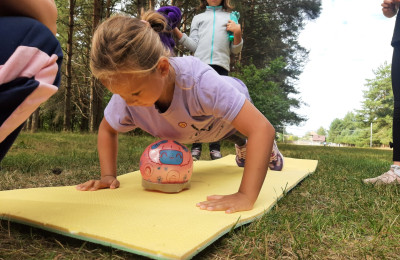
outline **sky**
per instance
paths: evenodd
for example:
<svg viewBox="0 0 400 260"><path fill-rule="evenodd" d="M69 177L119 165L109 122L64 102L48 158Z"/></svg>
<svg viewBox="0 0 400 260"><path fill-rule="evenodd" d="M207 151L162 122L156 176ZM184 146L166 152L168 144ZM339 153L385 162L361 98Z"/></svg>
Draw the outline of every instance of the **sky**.
<svg viewBox="0 0 400 260"><path fill-rule="evenodd" d="M286 132L303 137L308 131L317 131L321 126L328 130L331 123L335 118L343 119L346 114L361 108L363 97L363 90L366 90L366 80L375 78L373 71L386 62L390 64L393 49L390 44L394 28L395 17L389 19L383 16L381 6L382 0L369 0L365 1L355 0L322 0L322 8L321 15L315 21L308 21L304 29L299 36L299 43L309 51L308 60L296 86L300 94L294 96L309 105L293 111L310 119L297 126L286 126Z"/></svg>

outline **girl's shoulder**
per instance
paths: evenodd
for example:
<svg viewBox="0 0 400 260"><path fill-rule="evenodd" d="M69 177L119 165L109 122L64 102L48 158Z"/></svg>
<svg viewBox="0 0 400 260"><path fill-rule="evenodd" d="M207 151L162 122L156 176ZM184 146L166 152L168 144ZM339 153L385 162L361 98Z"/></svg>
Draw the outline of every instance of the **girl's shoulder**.
<svg viewBox="0 0 400 260"><path fill-rule="evenodd" d="M190 75L193 77L198 78L200 74L209 68L209 66L196 57L192 56L185 56L181 57L174 57L170 58L170 62L177 74L184 75Z"/></svg>

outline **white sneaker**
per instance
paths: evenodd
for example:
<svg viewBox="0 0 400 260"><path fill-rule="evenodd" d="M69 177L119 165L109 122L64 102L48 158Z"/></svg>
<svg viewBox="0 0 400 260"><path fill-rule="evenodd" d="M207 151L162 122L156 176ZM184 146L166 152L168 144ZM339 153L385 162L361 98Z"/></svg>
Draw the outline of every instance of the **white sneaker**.
<svg viewBox="0 0 400 260"><path fill-rule="evenodd" d="M373 178L364 179L363 182L367 184L385 185L390 184L400 184L400 177L396 174L394 172L394 167L392 166L390 170L377 177Z"/></svg>

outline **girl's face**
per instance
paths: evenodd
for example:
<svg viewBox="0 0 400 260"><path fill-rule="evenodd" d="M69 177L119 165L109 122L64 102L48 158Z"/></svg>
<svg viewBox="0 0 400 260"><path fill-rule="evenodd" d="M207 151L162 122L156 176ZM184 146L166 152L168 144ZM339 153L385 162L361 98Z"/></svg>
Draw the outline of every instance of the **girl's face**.
<svg viewBox="0 0 400 260"><path fill-rule="evenodd" d="M211 6L220 6L223 0L207 0L208 5Z"/></svg>
<svg viewBox="0 0 400 260"><path fill-rule="evenodd" d="M163 93L163 82L162 77L158 76L157 71L147 76L141 77L136 75L125 73L116 74L113 78L112 83L102 82L113 94L118 94L124 99L128 106L143 106L148 107L154 105L160 98Z"/></svg>
<svg viewBox="0 0 400 260"><path fill-rule="evenodd" d="M161 57L156 67L154 72L146 76L142 76L134 73L117 73L113 76L111 81L101 80L102 83L114 94L118 94L124 99L128 106L144 106L146 107L153 106L156 102L159 107L168 107L172 101L175 83L170 77L170 75L174 75L174 71L166 57Z"/></svg>

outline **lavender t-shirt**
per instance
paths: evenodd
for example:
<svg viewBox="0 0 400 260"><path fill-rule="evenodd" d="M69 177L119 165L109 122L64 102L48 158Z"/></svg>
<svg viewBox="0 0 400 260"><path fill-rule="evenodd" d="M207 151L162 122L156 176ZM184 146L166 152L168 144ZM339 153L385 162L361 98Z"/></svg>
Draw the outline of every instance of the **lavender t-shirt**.
<svg viewBox="0 0 400 260"><path fill-rule="evenodd" d="M232 134L236 131L231 124L241 109L246 99L250 99L248 90L241 80L231 77L221 76L214 71L211 67L192 56L182 57L170 58L170 63L176 71L175 85L173 99L169 108L164 113L160 113L154 105L150 107L128 106L124 100L118 95L114 94L107 106L104 113L105 118L110 125L118 132L127 132L136 128L140 128L154 136L163 139L172 139L183 143L206 142L212 142L220 140Z"/></svg>

